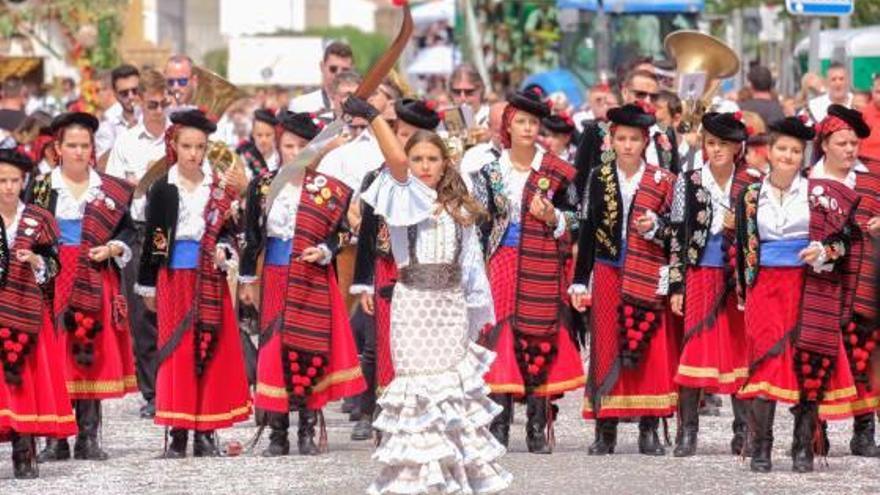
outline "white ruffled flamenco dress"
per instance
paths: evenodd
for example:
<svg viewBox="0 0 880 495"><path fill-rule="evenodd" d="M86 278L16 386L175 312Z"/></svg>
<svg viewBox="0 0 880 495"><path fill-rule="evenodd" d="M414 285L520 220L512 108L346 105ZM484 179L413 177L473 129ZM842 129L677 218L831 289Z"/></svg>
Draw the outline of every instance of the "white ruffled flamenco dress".
<svg viewBox="0 0 880 495"><path fill-rule="evenodd" d="M399 183L385 170L362 196L388 223L394 257L401 272L392 297L391 316L391 341L395 378L378 401L381 411L373 426L382 432L382 440L373 458L382 464L382 471L367 491L372 494L480 494L501 492L510 485L513 476L496 463L506 450L489 432L488 426L501 409L488 395L489 390L483 379L495 357L494 353L474 343L473 338L484 325L494 323L494 311L478 238L474 226L458 226L447 212L437 212L436 192L411 176L406 183Z"/></svg>

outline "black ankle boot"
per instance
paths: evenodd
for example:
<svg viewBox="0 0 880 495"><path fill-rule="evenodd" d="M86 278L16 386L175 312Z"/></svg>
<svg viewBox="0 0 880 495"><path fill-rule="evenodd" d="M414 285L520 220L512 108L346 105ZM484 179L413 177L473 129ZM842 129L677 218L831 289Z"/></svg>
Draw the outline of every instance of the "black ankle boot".
<svg viewBox="0 0 880 495"><path fill-rule="evenodd" d="M850 444L851 453L856 456L873 457L880 457L880 448L874 443L875 431L875 421L873 413L869 413L853 417L853 435Z"/></svg>
<svg viewBox="0 0 880 495"><path fill-rule="evenodd" d="M194 431L193 452L193 457L217 457L221 456L221 451L217 443L217 439L214 431Z"/></svg>
<svg viewBox="0 0 880 495"><path fill-rule="evenodd" d="M99 433L102 419L101 416L101 405L100 400L77 400L75 403L75 412L79 430L74 446L74 458L80 460L92 460L103 461L109 458L108 454L100 447L99 439Z"/></svg>
<svg viewBox="0 0 880 495"><path fill-rule="evenodd" d="M818 405L814 402L809 402L805 403L801 403L791 408L791 412L795 416L792 449L792 468L794 472L804 473L813 471L814 467L813 437L816 430L818 415Z"/></svg>
<svg viewBox="0 0 880 495"><path fill-rule="evenodd" d="M537 397L531 395L527 397L527 413L526 436L528 451L535 454L549 454L553 452L547 440L546 433L547 418L549 403L549 398L545 397Z"/></svg>
<svg viewBox="0 0 880 495"><path fill-rule="evenodd" d="M595 427L595 439L588 449L588 455L608 455L613 454L616 446L618 418L608 418L606 419L597 419Z"/></svg>
<svg viewBox="0 0 880 495"><path fill-rule="evenodd" d="M15 479L35 479L39 477L36 455L36 445L33 437L29 435L19 435L13 432L12 441L12 457Z"/></svg>
<svg viewBox="0 0 880 495"><path fill-rule="evenodd" d="M163 455L164 458L169 459L176 459L185 458L186 454L188 438L188 430L176 428L172 428L169 433L168 433L171 439L166 450Z"/></svg>
<svg viewBox="0 0 880 495"><path fill-rule="evenodd" d="M676 445L673 454L676 457L687 457L695 455L696 451L699 426L699 406L701 393L701 389L682 387L680 391L679 404L679 416L680 422L676 436Z"/></svg>
<svg viewBox="0 0 880 495"><path fill-rule="evenodd" d="M69 460L71 457L71 452L69 443L67 439L63 439L47 438L45 447L43 449L37 456L37 462L40 463L60 461Z"/></svg>
<svg viewBox="0 0 880 495"><path fill-rule="evenodd" d="M751 443L752 449L752 458L750 464L751 471L756 472L767 472L771 471L772 467L771 455L773 442L773 423L775 415L776 402L762 399L753 399L750 410L750 424L753 430Z"/></svg>
<svg viewBox="0 0 880 495"><path fill-rule="evenodd" d="M298 450L300 455L319 455L319 449L315 442L315 430L317 423L317 411L308 409L304 407L299 410L299 420L297 434L297 442Z"/></svg>
<svg viewBox="0 0 880 495"><path fill-rule="evenodd" d="M730 444L732 455L747 455L750 453L743 451L745 446L748 430L748 412L751 402L746 400L737 399L735 396L731 396L732 406L734 418L732 426L733 432L733 437Z"/></svg>
<svg viewBox="0 0 880 495"><path fill-rule="evenodd" d="M659 422L659 418L655 417L642 417L639 422L639 452L644 455L659 456L665 455L665 449L660 440L658 432Z"/></svg>
<svg viewBox="0 0 880 495"><path fill-rule="evenodd" d="M491 422L489 429L498 442L507 448L509 443L509 433L512 416L513 401L511 394L490 394L490 398L504 408Z"/></svg>
<svg viewBox="0 0 880 495"><path fill-rule="evenodd" d="M270 441L269 445L262 453L262 457L275 457L288 455L290 450L290 443L288 437L288 432L290 424L289 413L267 412L268 426L271 428L269 437Z"/></svg>

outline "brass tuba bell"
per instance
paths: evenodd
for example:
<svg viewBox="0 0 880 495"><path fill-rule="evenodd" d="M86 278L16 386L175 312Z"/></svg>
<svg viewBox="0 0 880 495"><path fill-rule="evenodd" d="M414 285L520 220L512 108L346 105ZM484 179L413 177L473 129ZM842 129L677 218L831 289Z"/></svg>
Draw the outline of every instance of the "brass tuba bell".
<svg viewBox="0 0 880 495"><path fill-rule="evenodd" d="M693 30L679 30L668 34L663 43L668 56L676 62L676 71L679 76L696 73L705 74L705 84L701 94L682 95L684 110L682 121L686 132L699 126L702 116L709 107L722 79L730 77L738 73L740 66L740 59L734 50L715 37Z"/></svg>

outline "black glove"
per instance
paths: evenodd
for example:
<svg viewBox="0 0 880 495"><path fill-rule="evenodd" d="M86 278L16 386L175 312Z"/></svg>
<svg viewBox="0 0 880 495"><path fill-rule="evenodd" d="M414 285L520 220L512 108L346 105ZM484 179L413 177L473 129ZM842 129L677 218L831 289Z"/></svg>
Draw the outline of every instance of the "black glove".
<svg viewBox="0 0 880 495"><path fill-rule="evenodd" d="M353 117L361 117L371 123L379 114L378 110L375 108L365 100L356 96L352 95L343 103L343 109L344 113Z"/></svg>

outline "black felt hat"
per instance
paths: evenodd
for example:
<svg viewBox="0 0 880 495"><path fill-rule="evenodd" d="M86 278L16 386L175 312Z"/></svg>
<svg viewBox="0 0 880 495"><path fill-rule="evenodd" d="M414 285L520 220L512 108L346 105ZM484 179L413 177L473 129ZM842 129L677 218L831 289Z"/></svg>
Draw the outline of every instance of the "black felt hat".
<svg viewBox="0 0 880 495"><path fill-rule="evenodd" d="M627 104L622 106L607 110L607 117L612 123L624 126L647 129L656 123L656 118L651 114L647 112L640 106L633 104Z"/></svg>
<svg viewBox="0 0 880 495"><path fill-rule="evenodd" d="M542 119L550 115L550 107L543 99L543 93L539 87L533 86L523 91L515 93L508 99L508 103L513 107L517 109L528 113Z"/></svg>
<svg viewBox="0 0 880 495"><path fill-rule="evenodd" d="M92 133L96 132L99 126L99 121L94 115L84 112L68 112L59 115L52 121L51 126L53 133L56 133L60 130L72 125L79 125L91 130Z"/></svg>
<svg viewBox="0 0 880 495"><path fill-rule="evenodd" d="M426 130L434 131L440 123L440 116L436 111L436 103L432 101L428 102L415 99L406 98L398 100L395 104L395 111L397 118L415 127Z"/></svg>
<svg viewBox="0 0 880 495"><path fill-rule="evenodd" d="M865 139L871 135L871 130L865 121L861 112L838 104L831 104L827 110L828 115L836 117L846 122L860 139Z"/></svg>
<svg viewBox="0 0 880 495"><path fill-rule="evenodd" d="M775 121L768 126L769 131L788 136L804 141L809 141L815 138L815 130L811 127L807 126L801 118L793 117L788 117Z"/></svg>
<svg viewBox="0 0 880 495"><path fill-rule="evenodd" d="M34 166L33 161L26 155L13 148L0 149L0 163L12 165L20 169L25 173L30 173Z"/></svg>
<svg viewBox="0 0 880 495"><path fill-rule="evenodd" d="M543 119L542 120L542 125L549 131L556 134L573 134L575 130L574 122L569 118L558 115L552 115Z"/></svg>
<svg viewBox="0 0 880 495"><path fill-rule="evenodd" d="M743 142L747 140L749 136L745 125L734 113L726 112L722 113L714 112L708 112L702 118L702 124L705 131L725 141L738 142Z"/></svg>
<svg viewBox="0 0 880 495"><path fill-rule="evenodd" d="M275 115L270 109L260 108L254 111L254 120L257 121L263 122L271 126L277 125L278 121Z"/></svg>
<svg viewBox="0 0 880 495"><path fill-rule="evenodd" d="M209 119L202 110L192 109L175 112L171 115L170 119L172 123L185 127L190 127L200 130L209 135L216 131L217 127L215 123Z"/></svg>
<svg viewBox="0 0 880 495"><path fill-rule="evenodd" d="M279 123L283 129L309 141L318 135L321 129L316 123L317 117L311 113L303 112L299 113L282 110L278 116Z"/></svg>

